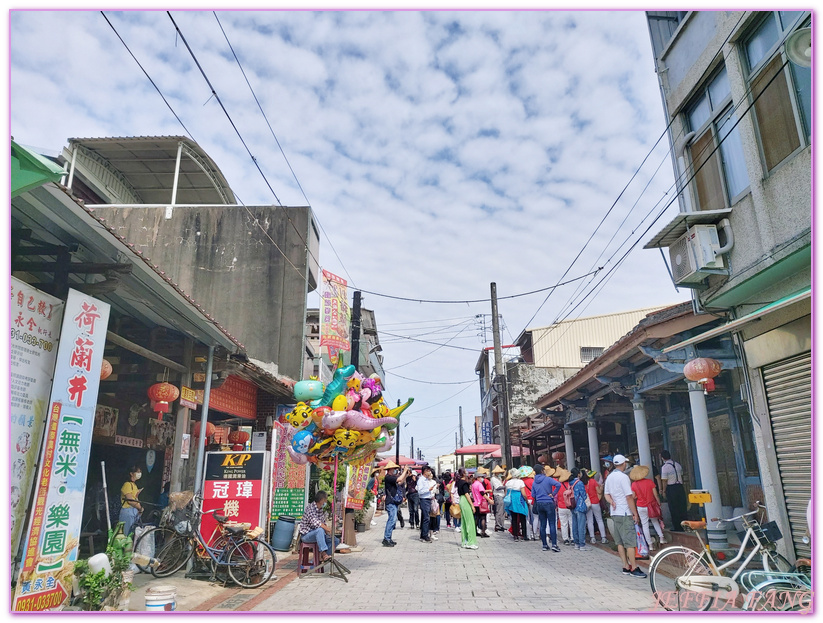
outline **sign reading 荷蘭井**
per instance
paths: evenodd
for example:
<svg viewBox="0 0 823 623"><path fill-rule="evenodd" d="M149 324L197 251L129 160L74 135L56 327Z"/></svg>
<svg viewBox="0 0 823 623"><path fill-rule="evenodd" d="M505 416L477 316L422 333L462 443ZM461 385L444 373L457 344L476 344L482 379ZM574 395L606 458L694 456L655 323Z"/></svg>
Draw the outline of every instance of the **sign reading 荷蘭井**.
<svg viewBox="0 0 823 623"><path fill-rule="evenodd" d="M43 435L43 429L48 411L48 403L57 352L60 325L63 313L64 302L13 277L11 281L10 348L10 462L11 553L16 555L25 523L27 506L35 476L35 468Z"/></svg>
<svg viewBox="0 0 823 623"><path fill-rule="evenodd" d="M36 494L31 512L24 550L24 556L15 591L13 611L39 611L60 607L71 591L73 570L77 557L88 464L110 307L99 300L70 289L65 306L47 419L46 430L35 487Z"/></svg>

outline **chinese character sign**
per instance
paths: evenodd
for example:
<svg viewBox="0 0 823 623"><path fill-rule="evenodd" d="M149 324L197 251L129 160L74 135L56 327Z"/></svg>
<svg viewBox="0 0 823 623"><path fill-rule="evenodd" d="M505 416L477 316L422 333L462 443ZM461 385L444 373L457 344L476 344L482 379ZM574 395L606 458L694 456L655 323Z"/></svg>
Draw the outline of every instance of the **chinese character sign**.
<svg viewBox="0 0 823 623"><path fill-rule="evenodd" d="M36 491L24 548L24 557L15 595L14 610L43 610L59 606L71 589L71 579L77 555L91 442L109 314L110 305L70 289L64 312L51 392L45 439L40 457L40 467L35 485Z"/></svg>
<svg viewBox="0 0 823 623"><path fill-rule="evenodd" d="M320 308L320 346L328 346L330 359L333 365L340 350L349 350L350 346L349 337L349 308L347 300L347 281L327 271L322 270L322 285L321 292L322 302Z"/></svg>
<svg viewBox="0 0 823 623"><path fill-rule="evenodd" d="M252 528L260 525L263 506L263 488L265 461L265 452L211 452L206 454L203 514L201 522L201 533L209 544L216 538L216 521L210 512L216 510L230 521L250 523Z"/></svg>
<svg viewBox="0 0 823 623"><path fill-rule="evenodd" d="M492 422L483 422L481 425L481 437L482 443L487 444L492 443Z"/></svg>
<svg viewBox="0 0 823 623"><path fill-rule="evenodd" d="M272 446L274 453L274 463L272 483L272 506L271 513L273 519L283 515L299 518L303 516L305 497L305 483L307 466L295 464L290 458L286 449L291 441L285 433L285 414L292 410L295 405L277 405L277 421L273 424L277 434L277 444Z"/></svg>
<svg viewBox="0 0 823 623"><path fill-rule="evenodd" d="M64 302L40 291L13 277L11 281L10 352L10 472L11 551L16 553L23 530L27 503L35 476L35 465L40 452L57 352L60 324L63 314ZM29 322L36 324L36 329L30 333L27 326ZM14 323L18 315L22 316L19 323Z"/></svg>
<svg viewBox="0 0 823 623"><path fill-rule="evenodd" d="M372 467L370 463L358 467L348 466L348 491L345 506L350 509L359 510L363 508L366 491L366 487Z"/></svg>

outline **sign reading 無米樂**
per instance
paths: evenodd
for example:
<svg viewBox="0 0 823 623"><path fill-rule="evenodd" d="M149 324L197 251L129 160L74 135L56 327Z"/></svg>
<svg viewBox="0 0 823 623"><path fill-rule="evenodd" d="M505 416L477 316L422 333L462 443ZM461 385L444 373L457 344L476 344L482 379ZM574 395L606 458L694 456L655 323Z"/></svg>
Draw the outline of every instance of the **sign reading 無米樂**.
<svg viewBox="0 0 823 623"><path fill-rule="evenodd" d="M60 325L63 313L64 302L12 277L11 281L10 330L10 462L11 553L16 556L22 532L25 528L25 518L46 418L48 411L48 402L56 359Z"/></svg>
<svg viewBox="0 0 823 623"><path fill-rule="evenodd" d="M350 349L349 334L349 308L347 298L347 281L326 270L322 270L320 321L320 345L328 348L330 361L335 366L340 350L346 351Z"/></svg>
<svg viewBox="0 0 823 623"><path fill-rule="evenodd" d="M64 312L46 424L46 430L35 487L36 492L24 547L24 556L16 587L13 611L40 611L60 607L71 592L73 570L77 557L89 457L110 307L105 303L70 289Z"/></svg>

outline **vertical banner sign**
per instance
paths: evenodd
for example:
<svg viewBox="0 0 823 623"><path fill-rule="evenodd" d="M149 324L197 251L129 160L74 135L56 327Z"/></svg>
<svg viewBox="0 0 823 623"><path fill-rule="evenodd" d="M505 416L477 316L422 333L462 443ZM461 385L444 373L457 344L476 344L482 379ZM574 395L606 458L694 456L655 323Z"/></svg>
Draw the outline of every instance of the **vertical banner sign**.
<svg viewBox="0 0 823 623"><path fill-rule="evenodd" d="M272 481L272 503L271 514L273 520L282 515L298 518L302 517L304 510L307 465L299 465L291 461L286 449L291 441L286 433L288 429L284 419L285 414L292 410L295 405L277 405L277 421L273 424L276 431L276 449L274 456L274 473Z"/></svg>
<svg viewBox="0 0 823 623"><path fill-rule="evenodd" d="M11 553L12 559L17 553L33 482L36 459L39 455L57 353L60 324L63 314L64 302L40 291L13 277L11 281L10 332L10 467Z"/></svg>
<svg viewBox="0 0 823 623"><path fill-rule="evenodd" d="M320 325L320 346L327 346L332 367L336 366L338 353L342 350L346 351L350 349L349 334L349 308L347 300L347 281L325 270L322 270Z"/></svg>
<svg viewBox="0 0 823 623"><path fill-rule="evenodd" d="M35 483L36 493L25 544L23 564L18 578L14 606L14 611L40 611L61 606L71 592L73 570L77 557L90 449L110 307L105 303L70 289L63 318L46 430L37 479Z"/></svg>
<svg viewBox="0 0 823 623"><path fill-rule="evenodd" d="M261 452L210 452L206 454L203 512L201 523L201 533L209 545L219 535L215 532L216 522L210 511L217 510L229 520L242 523L250 523L252 528L259 526L263 501L263 489L265 458L266 451Z"/></svg>
<svg viewBox="0 0 823 623"><path fill-rule="evenodd" d="M346 499L345 506L350 509L359 510L363 508L365 495L370 472L372 468L371 463L357 467L349 466L348 489Z"/></svg>

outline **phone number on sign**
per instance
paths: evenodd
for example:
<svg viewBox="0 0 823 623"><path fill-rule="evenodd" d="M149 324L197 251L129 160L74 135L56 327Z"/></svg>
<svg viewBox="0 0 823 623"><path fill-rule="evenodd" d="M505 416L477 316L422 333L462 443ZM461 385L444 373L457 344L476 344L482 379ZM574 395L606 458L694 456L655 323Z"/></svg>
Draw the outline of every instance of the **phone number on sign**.
<svg viewBox="0 0 823 623"><path fill-rule="evenodd" d="M30 334L22 332L17 329L11 329L11 339L20 341L22 342L49 352L53 349L53 342L47 341Z"/></svg>

